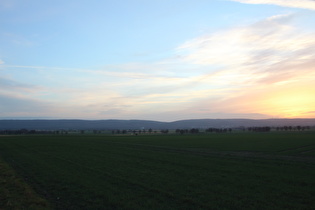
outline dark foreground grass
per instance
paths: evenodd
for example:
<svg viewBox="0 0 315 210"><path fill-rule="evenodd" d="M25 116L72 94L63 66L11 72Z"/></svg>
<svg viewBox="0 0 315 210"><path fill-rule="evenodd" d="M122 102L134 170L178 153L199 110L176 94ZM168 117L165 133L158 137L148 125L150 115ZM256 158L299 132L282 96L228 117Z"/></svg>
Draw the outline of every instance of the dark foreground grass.
<svg viewBox="0 0 315 210"><path fill-rule="evenodd" d="M0 209L13 209L17 210L24 209L51 209L48 202L44 199L35 193L31 187L27 184L18 176L17 176L12 168L0 159Z"/></svg>
<svg viewBox="0 0 315 210"><path fill-rule="evenodd" d="M26 136L4 137L0 138L0 155L8 163L40 194L48 199L53 205L55 209L315 209L315 157L312 152L315 148L315 133L262 133L218 134L190 136L148 136L90 136L86 135L70 136Z"/></svg>

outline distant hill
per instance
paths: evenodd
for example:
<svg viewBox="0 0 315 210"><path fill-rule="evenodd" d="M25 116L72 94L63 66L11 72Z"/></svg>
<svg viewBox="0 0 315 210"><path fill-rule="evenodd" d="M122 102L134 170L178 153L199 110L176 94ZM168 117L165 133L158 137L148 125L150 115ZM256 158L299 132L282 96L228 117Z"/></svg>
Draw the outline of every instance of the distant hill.
<svg viewBox="0 0 315 210"><path fill-rule="evenodd" d="M95 130L102 129L139 129L144 127L147 128L158 128L163 127L163 122L154 121L136 120L0 120L0 129L32 129L43 130L74 129L97 129Z"/></svg>
<svg viewBox="0 0 315 210"><path fill-rule="evenodd" d="M172 122L170 123L171 127L176 128L174 127L187 128L207 128L211 127L216 128L224 128L247 127L256 127L269 126L273 127L278 126L315 126L315 119L264 119L260 120L246 119L198 119L194 120L184 120Z"/></svg>
<svg viewBox="0 0 315 210"><path fill-rule="evenodd" d="M22 129L48 130L69 129L94 129L98 130L100 129L104 130L121 129L171 129L208 128L210 127L215 128L232 128L244 126L244 127L277 126L315 126L315 119L265 119L261 120L243 119L195 119L193 120L183 120L171 122L165 122L142 120L0 120L0 130L4 130L9 129L13 130Z"/></svg>

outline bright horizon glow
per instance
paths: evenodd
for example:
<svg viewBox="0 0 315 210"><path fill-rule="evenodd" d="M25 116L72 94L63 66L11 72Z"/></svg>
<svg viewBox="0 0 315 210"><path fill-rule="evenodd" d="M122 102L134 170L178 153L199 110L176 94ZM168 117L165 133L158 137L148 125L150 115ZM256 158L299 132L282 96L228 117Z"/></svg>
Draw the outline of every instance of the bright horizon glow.
<svg viewBox="0 0 315 210"><path fill-rule="evenodd" d="M170 1L111 1L63 1L59 0L49 3L36 0L25 1L19 0L6 0L0 2L0 118L106 119L140 119L164 121L172 121L184 119L215 118L246 118L255 119L278 118L315 118L315 27L315 3L311 0L256 0Z"/></svg>

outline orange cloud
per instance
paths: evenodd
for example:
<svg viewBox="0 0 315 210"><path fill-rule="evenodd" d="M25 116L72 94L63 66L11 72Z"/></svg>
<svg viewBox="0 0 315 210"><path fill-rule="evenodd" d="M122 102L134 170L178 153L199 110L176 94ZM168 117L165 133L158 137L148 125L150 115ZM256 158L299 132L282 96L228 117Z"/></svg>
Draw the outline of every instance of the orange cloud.
<svg viewBox="0 0 315 210"><path fill-rule="evenodd" d="M306 84L302 82L296 83L292 85L286 85L278 89L273 90L268 97L265 98L266 103L267 111L272 114L276 114L276 113L282 117L292 118L301 117L314 117L315 115L312 111L314 110L315 104L315 96L314 98L315 93L314 80L312 83Z"/></svg>
<svg viewBox="0 0 315 210"><path fill-rule="evenodd" d="M224 99L215 99L200 101L191 108L193 110L201 110L205 113L215 113L219 112L226 113L259 113L270 117L293 118L311 118L315 117L314 106L315 108L315 87L314 85L315 79L312 81L298 81L294 83L284 84L276 84L265 86L263 85L249 88L240 92L235 92L235 95Z"/></svg>
<svg viewBox="0 0 315 210"><path fill-rule="evenodd" d="M183 44L178 49L186 62L204 66L221 65L221 70L205 79L203 83L213 84L207 88L218 90L222 88L230 89L226 94L222 94L218 97L212 97L211 93L192 105L190 110L198 110L206 115L213 113L258 113L272 117L314 117L315 97L315 91L314 87L315 77L314 67L315 63L315 39L314 33L305 32L298 27L293 25L292 19L297 18L295 15L278 15L266 19L245 27L241 27L219 32L194 39Z"/></svg>

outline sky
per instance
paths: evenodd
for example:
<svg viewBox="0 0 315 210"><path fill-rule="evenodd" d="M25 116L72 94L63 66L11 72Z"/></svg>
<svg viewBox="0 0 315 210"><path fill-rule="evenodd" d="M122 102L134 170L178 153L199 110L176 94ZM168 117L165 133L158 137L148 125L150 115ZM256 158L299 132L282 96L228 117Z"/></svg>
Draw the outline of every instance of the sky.
<svg viewBox="0 0 315 210"><path fill-rule="evenodd" d="M0 0L0 119L131 119L169 121L206 118L222 119L243 118L255 119L278 118L315 118L315 0L66 0Z"/></svg>

